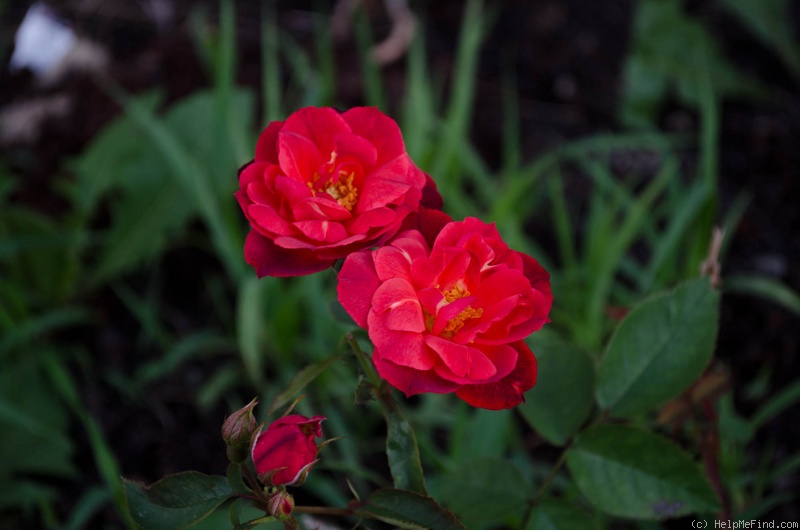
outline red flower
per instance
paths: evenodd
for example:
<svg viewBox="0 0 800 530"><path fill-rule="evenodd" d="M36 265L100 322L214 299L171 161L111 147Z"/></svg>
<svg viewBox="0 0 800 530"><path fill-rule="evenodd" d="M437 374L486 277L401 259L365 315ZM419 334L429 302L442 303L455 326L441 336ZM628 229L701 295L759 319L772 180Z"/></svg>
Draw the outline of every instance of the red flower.
<svg viewBox="0 0 800 530"><path fill-rule="evenodd" d="M531 257L508 248L494 227L474 218L468 218L462 222L450 222L442 229L431 248L418 231L406 231L378 250L358 252L347 257L338 277L339 301L359 325L367 329L374 346L373 360L382 377L407 395L426 392L453 393L473 406L495 410L513 407L523 401L523 394L534 385L536 378L536 360L523 339L546 323L552 300L548 273Z"/></svg>
<svg viewBox="0 0 800 530"><path fill-rule="evenodd" d="M267 429L258 434L252 447L252 456L256 471L262 481L271 486L278 485L298 485L302 483L311 467L317 460L318 449L313 438L322 436L321 422L327 418L321 416L307 417L299 415L288 415L277 420L269 425Z"/></svg>
<svg viewBox="0 0 800 530"><path fill-rule="evenodd" d="M425 207L441 209L441 199L432 180L412 162L406 152L399 128L395 122L376 108L359 107L340 114L335 109L308 107L295 112L283 122L273 122L259 135L254 160L239 171L240 188L235 195L251 226L245 245L245 260L255 268L258 276L297 276L321 271L354 251L382 244L396 234L410 215Z"/></svg>

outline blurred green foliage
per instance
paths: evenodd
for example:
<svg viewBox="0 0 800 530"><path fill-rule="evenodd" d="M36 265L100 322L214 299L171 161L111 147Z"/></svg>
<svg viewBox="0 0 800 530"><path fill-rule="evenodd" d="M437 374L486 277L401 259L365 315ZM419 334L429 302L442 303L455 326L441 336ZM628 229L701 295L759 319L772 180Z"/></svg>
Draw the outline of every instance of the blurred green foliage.
<svg viewBox="0 0 800 530"><path fill-rule="evenodd" d="M352 406L359 372L342 338L355 327L336 308L333 273L287 280L257 279L241 259L246 226L233 199L236 169L250 158L259 127L304 105L334 105L337 80L326 16L315 15L316 43L310 52L278 24L270 3L265 3L262 25L262 94L234 85L237 64L233 2L221 2L219 26L213 29L201 10L192 19L194 38L213 85L165 108L159 90L132 96L102 77L97 82L126 109L65 167L75 178L59 182L70 209L56 220L12 201L14 178L0 166L0 430L0 529L19 523L78 530L112 510L114 519L105 528L134 527L127 515L120 470L129 470L86 407L79 382L82 377L107 378L121 398L143 405L148 386L164 381L191 361L215 360L217 368L189 401L201 411L225 401L234 409L256 393L275 410L303 391L300 412L326 415L326 432L347 436L328 447L319 472L304 487L323 504L345 506L351 495L336 476L344 472L360 496L387 485L382 425L376 403ZM627 411L636 427L595 427L574 438L581 429L615 411L607 380L615 345L626 333L608 309L637 307L653 320L644 299L697 276L714 224L723 218L730 236L742 211L718 212L716 160L720 99L731 96L762 97L770 91L729 63L710 30L686 14L681 1L643 0L636 4L633 38L625 69L621 121L651 131L597 136L566 143L534 160L526 160L520 142L516 91L511 80L501 103L506 123L503 164L491 170L470 140L478 55L496 12L477 0L466 2L451 84L440 83L430 70L422 31L407 52L403 108L388 107L381 69L368 58L372 40L364 12L355 27L364 86L364 101L398 117L410 156L436 180L447 210L456 220L471 214L495 223L511 247L532 254L551 271L555 302L549 327L529 341L539 357L540 381L519 413L477 411L447 396L421 396L406 413L416 430L430 492L472 528L607 527L614 520L601 512L640 517L648 507L624 508L584 493L598 491L586 469L618 458L611 429L630 429L630 438L645 447L638 472L644 484L660 494L676 484L655 484L661 472L647 458L666 452L686 475L688 456L656 435L633 429L660 429L654 413L674 392ZM772 495L771 485L800 469L800 454L790 455L779 468L749 461L744 452L763 423L800 401L799 384L769 399L750 419L738 416L729 393L719 403L722 477L734 515L753 518L794 497ZM159 267L166 254L191 246L216 260L202 288L217 302L204 331L182 333L167 324L160 301ZM144 342L160 353L128 374L103 372L103 359L63 331L101 326L88 303L97 292L112 293L135 318ZM788 25L788 1L720 2L798 75L800 53ZM701 116L699 138L674 138L655 131L655 118L672 90ZM800 315L800 298L784 284L758 278L737 278L729 288L770 298ZM618 173L611 162L617 155L653 153L656 168ZM79 444L88 444L95 470L92 477L82 476L75 462ZM680 168L679 155L686 148L698 148L700 163L689 176ZM529 225L551 227L553 244L548 252L530 236ZM705 346L698 366L681 376L680 390L700 375L714 344ZM696 510L716 508L704 485L696 486ZM229 520L219 512L196 527L220 528ZM542 444L576 449L559 457L538 451ZM62 506L66 490L78 491L73 506ZM568 455L577 486L560 467ZM133 277L146 277L144 290L133 287ZM101 211L111 212L107 224L96 222ZM716 325L706 323L693 330L700 335ZM533 447L528 426L541 436ZM577 186L588 190L579 197L569 191ZM255 120L258 96L264 116ZM655 376L636 384L659 385Z"/></svg>

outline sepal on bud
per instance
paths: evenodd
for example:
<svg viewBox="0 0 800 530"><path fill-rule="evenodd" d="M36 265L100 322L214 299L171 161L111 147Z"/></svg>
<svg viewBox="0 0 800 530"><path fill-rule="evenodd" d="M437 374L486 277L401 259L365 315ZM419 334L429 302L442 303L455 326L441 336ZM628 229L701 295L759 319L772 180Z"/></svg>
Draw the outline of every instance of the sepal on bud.
<svg viewBox="0 0 800 530"><path fill-rule="evenodd" d="M221 433L227 447L227 454L230 461L237 464L240 464L246 461L248 457L251 439L258 426L258 424L252 411L259 401L255 397L249 404L228 416L222 426Z"/></svg>

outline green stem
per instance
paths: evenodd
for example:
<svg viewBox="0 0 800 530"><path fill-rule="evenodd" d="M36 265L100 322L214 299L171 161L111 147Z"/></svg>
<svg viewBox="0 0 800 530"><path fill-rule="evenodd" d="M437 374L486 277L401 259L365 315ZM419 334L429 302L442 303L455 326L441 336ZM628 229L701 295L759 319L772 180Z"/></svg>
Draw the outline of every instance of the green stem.
<svg viewBox="0 0 800 530"><path fill-rule="evenodd" d="M255 496L258 500L259 504L263 504L265 511L268 504L268 499L262 487L250 469L248 465L244 464L240 464L240 468L253 491Z"/></svg>
<svg viewBox="0 0 800 530"><path fill-rule="evenodd" d="M412 427L403 414L399 405L395 400L385 382L378 373L372 362L361 349L352 334L348 334L346 338L373 388L373 392L380 406L387 424L387 457L395 488L410 490L423 495L427 495L418 444Z"/></svg>
<svg viewBox="0 0 800 530"><path fill-rule="evenodd" d="M534 508L555 478L563 464L565 463L569 446L562 451L562 452L542 484L528 503L520 528L527 528L530 519Z"/></svg>
<svg viewBox="0 0 800 530"><path fill-rule="evenodd" d="M377 372L371 360L361 349L353 334L348 332L346 339L368 379L375 389L375 393L379 400L381 400L383 381Z"/></svg>
<svg viewBox="0 0 800 530"><path fill-rule="evenodd" d="M565 463L569 447L567 447L562 452L547 477L539 488L530 502L531 506L535 506L554 480L564 463Z"/></svg>
<svg viewBox="0 0 800 530"><path fill-rule="evenodd" d="M346 508L337 508L314 506L295 506L293 510L294 513L302 513L318 515L347 516L353 515L353 510Z"/></svg>

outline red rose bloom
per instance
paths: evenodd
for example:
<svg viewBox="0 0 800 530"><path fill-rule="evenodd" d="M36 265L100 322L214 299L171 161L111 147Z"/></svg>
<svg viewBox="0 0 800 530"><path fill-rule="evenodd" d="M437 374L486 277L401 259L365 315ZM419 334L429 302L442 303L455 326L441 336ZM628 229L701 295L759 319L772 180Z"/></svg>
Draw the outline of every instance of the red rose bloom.
<svg viewBox="0 0 800 530"><path fill-rule="evenodd" d="M382 244L397 233L411 214L420 210L420 206L440 207L441 199L432 180L413 163L407 154L397 123L376 108L359 107L340 113L331 108L308 107L297 111L282 122L273 122L259 135L254 160L239 171L240 188L235 195L251 226L245 245L245 260L255 268L258 276L298 276L320 271L354 251Z"/></svg>
<svg viewBox="0 0 800 530"><path fill-rule="evenodd" d="M338 297L343 306L359 325L367 329L374 346L373 360L381 376L408 396L422 392L453 393L473 406L495 410L513 407L523 401L523 394L534 385L536 378L536 360L523 339L547 322L552 300L548 273L531 257L508 248L494 227L474 218L468 218L461 222L451 222L444 226L430 249L420 232L413 230L402 233L382 248L350 254L338 275Z"/></svg>
<svg viewBox="0 0 800 530"><path fill-rule="evenodd" d="M270 486L279 485L298 485L302 483L311 467L317 460L318 449L313 438L322 436L321 422L327 418L321 416L307 417L299 415L288 415L277 420L269 425L267 429L258 434L252 447L252 456L256 471L261 479Z"/></svg>

